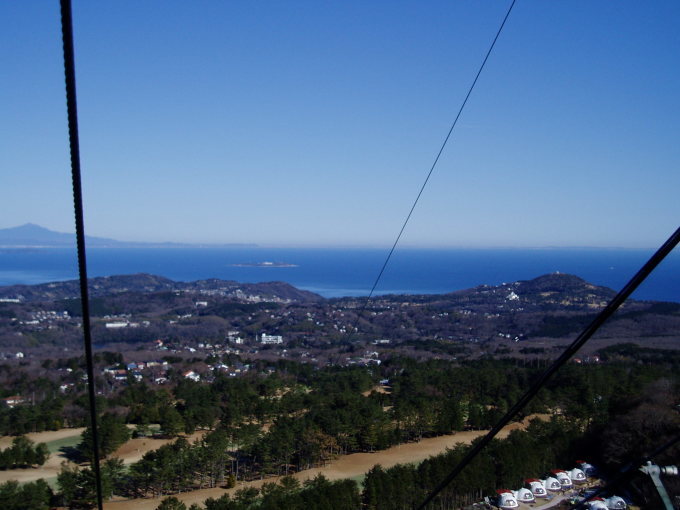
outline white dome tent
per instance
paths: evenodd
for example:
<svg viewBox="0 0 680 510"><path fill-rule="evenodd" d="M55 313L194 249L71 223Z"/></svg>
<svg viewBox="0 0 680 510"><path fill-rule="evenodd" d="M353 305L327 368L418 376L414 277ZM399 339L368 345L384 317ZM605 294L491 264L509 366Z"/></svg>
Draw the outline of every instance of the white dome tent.
<svg viewBox="0 0 680 510"><path fill-rule="evenodd" d="M537 498L547 498L548 494L544 485L542 481L534 478L525 480L526 485L531 491L533 495Z"/></svg>
<svg viewBox="0 0 680 510"><path fill-rule="evenodd" d="M553 477L557 479L560 484L562 489L565 490L570 488L573 486L573 482L567 473L563 470L559 469L551 470Z"/></svg>
<svg viewBox="0 0 680 510"><path fill-rule="evenodd" d="M519 505L512 491L506 489L497 490L498 497L497 502L498 507L502 510L509 510L518 509Z"/></svg>
<svg viewBox="0 0 680 510"><path fill-rule="evenodd" d="M602 498L594 498L587 503L588 507L589 510L608 510L607 506Z"/></svg>
<svg viewBox="0 0 680 510"><path fill-rule="evenodd" d="M582 484L587 481L587 477L585 473L581 468L575 468L567 472L573 483L578 484Z"/></svg>
<svg viewBox="0 0 680 510"><path fill-rule="evenodd" d="M606 507L610 510L624 510L628 507L624 499L618 496L612 496L604 500Z"/></svg>
<svg viewBox="0 0 680 510"><path fill-rule="evenodd" d="M545 488L549 491L557 492L558 491L562 490L562 486L558 480L556 478L552 477L547 477L546 479L542 481Z"/></svg>
<svg viewBox="0 0 680 510"><path fill-rule="evenodd" d="M518 502L525 503L535 503L535 497L531 490L525 488L521 488L516 491L513 491L513 493Z"/></svg>
<svg viewBox="0 0 680 510"><path fill-rule="evenodd" d="M576 463L579 468L584 472L587 477L591 477L595 475L596 470L594 466L582 460L577 460Z"/></svg>

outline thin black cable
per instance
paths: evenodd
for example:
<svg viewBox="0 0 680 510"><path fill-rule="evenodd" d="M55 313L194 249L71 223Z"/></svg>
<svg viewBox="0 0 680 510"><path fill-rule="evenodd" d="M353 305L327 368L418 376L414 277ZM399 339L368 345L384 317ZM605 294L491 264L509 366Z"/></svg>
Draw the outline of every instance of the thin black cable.
<svg viewBox="0 0 680 510"><path fill-rule="evenodd" d="M383 274L387 266L423 192L442 154L478 80L495 45L517 0L512 1L498 30L482 62L470 87L446 136L417 195L403 224L375 280L367 298L363 306L359 311L353 328L348 335L348 341L357 329L358 323L363 313L366 309Z"/></svg>
<svg viewBox="0 0 680 510"><path fill-rule="evenodd" d="M99 449L95 391L89 305L84 227L84 221L81 178L76 90L75 68L71 0L60 0L62 37L68 120L69 140L74 206L79 275L82 310L84 343L87 368L90 418L93 446L93 467L96 483L97 502L99 510L103 510L103 504Z"/></svg>
<svg viewBox="0 0 680 510"><path fill-rule="evenodd" d="M516 414L524 408L553 374L573 356L646 278L680 241L680 228L678 228L616 296L610 302L546 371L539 378L520 399L483 438L472 447L460 462L449 474L426 498L417 509L421 510L458 475Z"/></svg>
<svg viewBox="0 0 680 510"><path fill-rule="evenodd" d="M647 455L630 462L622 467L617 475L606 483L605 486L599 488L591 494L579 502L572 510L582 510L587 502L600 495L609 491L609 489L627 480L637 473L640 467L644 465L647 461L652 460L658 455L674 445L680 441L680 435L677 435L666 443L657 448Z"/></svg>

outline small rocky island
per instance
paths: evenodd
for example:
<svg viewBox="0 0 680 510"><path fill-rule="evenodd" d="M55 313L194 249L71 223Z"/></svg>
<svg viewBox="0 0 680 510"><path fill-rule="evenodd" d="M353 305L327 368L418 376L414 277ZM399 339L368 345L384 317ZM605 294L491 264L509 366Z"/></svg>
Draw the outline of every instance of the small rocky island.
<svg viewBox="0 0 680 510"><path fill-rule="evenodd" d="M264 261L265 262L245 263L240 263L232 264L232 267L254 267L277 268L282 268L299 267L298 265L289 263L282 262L278 262Z"/></svg>

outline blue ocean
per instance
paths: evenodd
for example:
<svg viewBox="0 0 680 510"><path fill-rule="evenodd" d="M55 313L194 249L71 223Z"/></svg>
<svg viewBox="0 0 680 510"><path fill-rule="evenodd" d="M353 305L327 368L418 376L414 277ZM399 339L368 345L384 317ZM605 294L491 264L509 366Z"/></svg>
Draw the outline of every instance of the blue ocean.
<svg viewBox="0 0 680 510"><path fill-rule="evenodd" d="M89 277L146 272L181 281L216 278L246 282L285 281L297 287L330 297L367 295L387 255L387 249L295 248L239 247L230 248L90 248L87 255ZM444 293L485 284L493 285L532 278L556 271L574 274L596 284L619 290L652 254L654 250L604 249L405 249L395 252L376 290L376 294L399 293ZM61 248L0 251L0 285L33 284L78 278L75 251ZM660 300L680 302L680 254L676 249L632 296L638 299ZM264 262L289 264L295 267L256 266Z"/></svg>

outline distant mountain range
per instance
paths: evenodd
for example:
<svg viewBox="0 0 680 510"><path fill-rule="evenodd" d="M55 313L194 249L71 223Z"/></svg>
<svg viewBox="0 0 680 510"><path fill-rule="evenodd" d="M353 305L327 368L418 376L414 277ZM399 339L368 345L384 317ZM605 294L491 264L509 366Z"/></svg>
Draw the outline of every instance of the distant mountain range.
<svg viewBox="0 0 680 510"><path fill-rule="evenodd" d="M42 248L65 247L74 247L76 243L76 234L56 232L35 224L28 223L17 227L0 229L0 248ZM147 248L151 247L172 248L237 246L256 246L252 244L229 243L221 244L195 244L166 242L162 243L130 242L98 237L86 236L86 246L101 248Z"/></svg>

